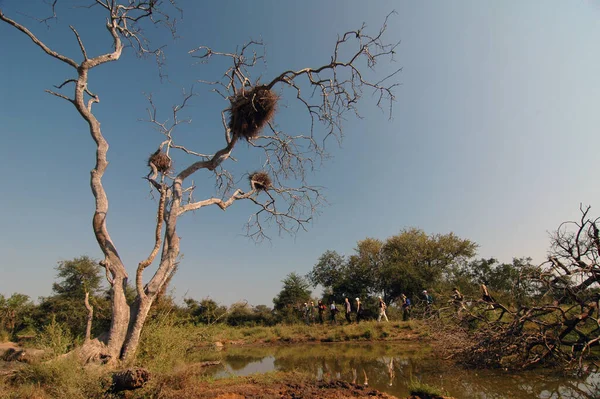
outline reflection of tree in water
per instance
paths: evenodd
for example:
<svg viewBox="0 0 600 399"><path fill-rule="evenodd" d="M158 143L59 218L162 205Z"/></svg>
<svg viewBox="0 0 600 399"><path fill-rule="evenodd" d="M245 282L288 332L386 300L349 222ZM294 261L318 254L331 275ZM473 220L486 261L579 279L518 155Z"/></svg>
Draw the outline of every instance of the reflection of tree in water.
<svg viewBox="0 0 600 399"><path fill-rule="evenodd" d="M248 366L251 363L255 362L259 362L266 356L258 356L260 357L249 355L250 356L238 355L226 355L226 361L230 368L235 371L241 370Z"/></svg>
<svg viewBox="0 0 600 399"><path fill-rule="evenodd" d="M319 344L250 348L236 348L226 355L226 360L233 370L239 370L251 363L259 361L268 356L274 356L274 369L284 371L299 370L309 373L317 378L326 380L339 379L363 385L367 376L368 386L401 397L408 396L408 385L411 377L445 389L452 395L463 398L483 398L489 399L512 398L516 399L545 398L563 398L586 399L599 398L591 393L600 392L600 375L596 374L585 381L570 380L562 376L539 372L528 372L515 375L491 370L474 371L464 370L452 363L444 362L402 345L362 345L354 343L349 345L341 344Z"/></svg>

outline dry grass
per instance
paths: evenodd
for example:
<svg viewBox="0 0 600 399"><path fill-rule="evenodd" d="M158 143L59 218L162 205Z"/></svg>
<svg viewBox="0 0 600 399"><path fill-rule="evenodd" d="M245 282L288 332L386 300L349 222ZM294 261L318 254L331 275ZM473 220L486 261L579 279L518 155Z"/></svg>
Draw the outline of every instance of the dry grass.
<svg viewBox="0 0 600 399"><path fill-rule="evenodd" d="M278 325L270 327L232 327L224 325L210 326L210 336L213 341L229 342L237 344L271 343L282 342L288 343L299 342L334 342L357 341L378 341L387 340L391 341L420 339L429 336L429 332L425 324L419 321L414 320L406 322L365 322L358 324L343 325L315 324L309 326L304 324L284 325Z"/></svg>

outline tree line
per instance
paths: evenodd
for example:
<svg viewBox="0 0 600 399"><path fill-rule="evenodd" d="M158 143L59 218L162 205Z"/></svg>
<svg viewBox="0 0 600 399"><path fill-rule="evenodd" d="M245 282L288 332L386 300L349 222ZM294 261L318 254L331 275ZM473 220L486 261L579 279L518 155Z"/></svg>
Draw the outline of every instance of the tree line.
<svg viewBox="0 0 600 399"><path fill-rule="evenodd" d="M477 244L470 240L461 238L452 233L427 235L424 231L416 228L410 228L384 240L369 238L359 241L351 254L341 255L334 251L327 251L320 256L311 271L305 277L293 271L282 280L283 285L280 291L273 299L273 307L239 302L226 307L211 298L195 299L186 297L181 305L168 293L163 291L149 313L151 318L163 312L169 312L184 322L199 324L225 323L232 326L253 325L270 325L302 322L302 307L304 303L321 300L328 304L334 302L341 306L346 298L361 297L367 319L375 317L377 308L376 297L381 295L387 304L392 306L402 293L418 301L419 293L425 288L440 300L450 293L453 286L457 286L467 295L476 296L478 284L485 280L497 296L504 298L526 298L533 292L525 283L517 284L524 272L533 268L529 258L514 259L512 263L500 263L494 259L475 259ZM92 337L109 329L111 317L111 290L103 285L103 268L97 261L87 256L59 262L56 267L56 280L52 285L52 295L40 298L37 305L27 295L16 293L7 298L0 294L0 333L6 339L32 336L51 323L60 323L74 337L85 337L89 310L85 305L86 295L93 310ZM135 300L135 288L129 285L125 290L127 301L131 303ZM311 290L319 285L323 287L323 295L315 296Z"/></svg>

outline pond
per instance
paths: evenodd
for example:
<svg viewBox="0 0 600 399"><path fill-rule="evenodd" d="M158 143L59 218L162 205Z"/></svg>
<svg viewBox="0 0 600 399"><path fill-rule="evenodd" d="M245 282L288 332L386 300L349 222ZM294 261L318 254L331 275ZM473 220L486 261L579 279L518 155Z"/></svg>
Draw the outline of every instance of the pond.
<svg viewBox="0 0 600 399"><path fill-rule="evenodd" d="M244 375L274 371L290 371L297 370L309 373L322 380L338 379L365 385L401 397L409 396L408 385L412 379L441 388L457 399L497 399L501 398L522 399L538 398L542 399L567 398L587 399L600 398L600 374L594 374L582 379L568 378L549 371L529 371L516 374L495 370L466 370L444 361L436 360L430 349L421 345L397 343L316 343L257 347L230 347L223 351L223 366L212 371L212 375L217 378L233 375Z"/></svg>

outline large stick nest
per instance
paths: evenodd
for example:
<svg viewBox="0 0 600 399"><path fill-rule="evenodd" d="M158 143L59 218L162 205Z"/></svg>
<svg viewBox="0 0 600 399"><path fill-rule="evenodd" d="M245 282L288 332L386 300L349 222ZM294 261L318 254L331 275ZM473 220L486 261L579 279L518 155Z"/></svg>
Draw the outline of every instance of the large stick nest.
<svg viewBox="0 0 600 399"><path fill-rule="evenodd" d="M249 175L250 184L252 188L258 191L265 191L272 187L272 181L270 177L267 172L263 171L259 171L253 173Z"/></svg>
<svg viewBox="0 0 600 399"><path fill-rule="evenodd" d="M171 158L159 148L156 152L151 155L148 160L148 166L154 165L159 172L163 173L167 173L170 171L172 164Z"/></svg>
<svg viewBox="0 0 600 399"><path fill-rule="evenodd" d="M271 90L262 85L256 86L250 90L238 94L231 99L231 107L229 111L230 116L228 126L234 135L250 140L258 135L263 128L272 120L275 114L279 97Z"/></svg>

